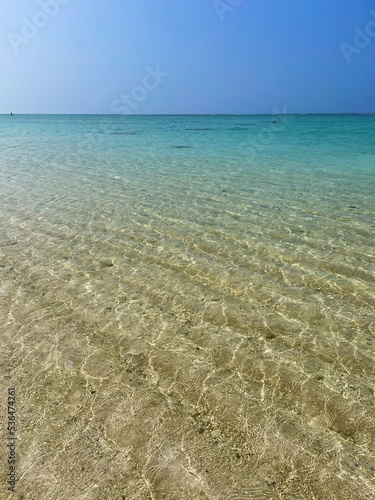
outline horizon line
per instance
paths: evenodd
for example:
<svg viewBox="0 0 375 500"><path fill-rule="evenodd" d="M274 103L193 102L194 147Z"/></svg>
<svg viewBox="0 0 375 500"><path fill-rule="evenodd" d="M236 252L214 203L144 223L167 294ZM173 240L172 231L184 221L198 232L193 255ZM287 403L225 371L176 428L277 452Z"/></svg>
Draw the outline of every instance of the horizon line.
<svg viewBox="0 0 375 500"><path fill-rule="evenodd" d="M150 116L262 116L293 115L374 115L375 111L358 111L356 112L297 112L275 113L15 113L11 112L5 113L0 113L0 116L8 116L12 114L20 116L85 116Z"/></svg>

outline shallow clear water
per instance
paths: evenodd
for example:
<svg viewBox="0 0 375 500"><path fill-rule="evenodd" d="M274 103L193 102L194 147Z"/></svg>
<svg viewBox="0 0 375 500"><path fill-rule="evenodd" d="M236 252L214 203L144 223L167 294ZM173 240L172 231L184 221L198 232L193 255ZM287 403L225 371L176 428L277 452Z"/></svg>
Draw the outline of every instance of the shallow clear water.
<svg viewBox="0 0 375 500"><path fill-rule="evenodd" d="M15 386L18 406L17 491L29 499L331 499L375 499L374 347L375 343L375 116L360 115L185 116L0 116L0 313L2 390Z"/></svg>

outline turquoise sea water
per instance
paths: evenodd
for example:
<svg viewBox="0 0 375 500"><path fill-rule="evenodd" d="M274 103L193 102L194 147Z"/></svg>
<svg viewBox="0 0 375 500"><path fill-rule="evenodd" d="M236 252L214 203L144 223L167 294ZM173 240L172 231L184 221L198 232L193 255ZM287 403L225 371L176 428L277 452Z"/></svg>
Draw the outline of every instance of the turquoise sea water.
<svg viewBox="0 0 375 500"><path fill-rule="evenodd" d="M370 499L374 493L375 283L375 118L371 115L287 115L253 116L0 116L0 324L3 359L2 369L4 392L10 384L17 388L22 422L18 450L19 490L29 498L62 498L249 499Z"/></svg>

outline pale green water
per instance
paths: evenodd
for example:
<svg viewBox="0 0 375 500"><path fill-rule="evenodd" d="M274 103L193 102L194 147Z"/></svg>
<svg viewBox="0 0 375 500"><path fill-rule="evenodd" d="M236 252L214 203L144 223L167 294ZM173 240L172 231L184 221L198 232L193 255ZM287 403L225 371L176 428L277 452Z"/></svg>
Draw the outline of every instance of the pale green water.
<svg viewBox="0 0 375 500"><path fill-rule="evenodd" d="M4 116L0 116L0 304L3 395L12 384L17 388L19 424L17 492L30 499L370 499L375 498L374 348L375 344L375 116L331 115L279 116L273 125L270 116ZM6 499L6 451L1 454L3 490Z"/></svg>

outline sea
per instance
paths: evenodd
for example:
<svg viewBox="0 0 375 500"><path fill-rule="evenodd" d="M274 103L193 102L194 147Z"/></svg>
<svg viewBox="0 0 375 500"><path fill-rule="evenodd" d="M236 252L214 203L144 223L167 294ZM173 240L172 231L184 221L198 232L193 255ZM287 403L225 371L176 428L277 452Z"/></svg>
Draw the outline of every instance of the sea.
<svg viewBox="0 0 375 500"><path fill-rule="evenodd" d="M0 498L15 498L9 488L7 405L8 390L15 391L17 432L16 451L16 490L20 498L42 500L88 499L93 500L274 500L375 500L375 115L297 115L282 113L267 115L0 115L0 365L2 437Z"/></svg>

